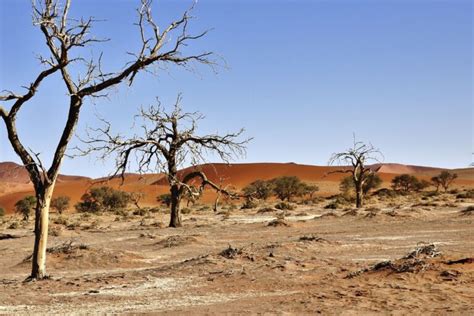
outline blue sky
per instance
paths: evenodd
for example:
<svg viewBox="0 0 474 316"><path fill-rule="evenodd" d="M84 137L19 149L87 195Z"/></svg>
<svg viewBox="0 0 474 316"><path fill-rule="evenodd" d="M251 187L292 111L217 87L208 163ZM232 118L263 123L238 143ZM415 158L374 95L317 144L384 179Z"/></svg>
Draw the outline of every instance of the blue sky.
<svg viewBox="0 0 474 316"><path fill-rule="evenodd" d="M118 132L128 133L138 106L151 104L158 95L164 104L171 104L180 91L184 95L183 107L190 111L198 110L206 115L201 131L223 133L245 127L247 136L253 137L246 157L237 162L290 162L325 165L332 153L350 146L354 132L360 140L371 142L383 152L387 162L447 167L464 167L471 163L474 137L472 87L472 2L459 0L445 1L377 1L373 0L319 1L232 1L200 0L194 12L196 18L189 29L196 32L213 28L208 36L194 43L190 51L212 50L224 58L229 68L221 68L217 75L205 67L198 67L195 73L172 67L155 77L145 74L139 76L132 88L122 85L112 91L111 98L85 103L77 132L82 135L86 127L99 125L95 113L112 121ZM0 88L21 91L20 86L28 84L40 69L35 54L47 52L40 31L31 25L30 0L5 0L0 2ZM105 70L118 70L130 58L125 52L138 50L139 38L135 25L137 1L102 1L82 0L73 2L71 16L91 16L106 20L95 25L95 35L108 38L112 41L82 50L86 57L104 51ZM65 94L59 78L52 78L41 87L36 99L25 106L18 118L18 128L25 144L40 154L48 162L59 136L67 112ZM111 172L112 162L97 162L94 157L65 160L61 173L101 176ZM164 26L190 5L191 1L154 1L155 20ZM0 161L18 161L7 140L4 127L0 123Z"/></svg>

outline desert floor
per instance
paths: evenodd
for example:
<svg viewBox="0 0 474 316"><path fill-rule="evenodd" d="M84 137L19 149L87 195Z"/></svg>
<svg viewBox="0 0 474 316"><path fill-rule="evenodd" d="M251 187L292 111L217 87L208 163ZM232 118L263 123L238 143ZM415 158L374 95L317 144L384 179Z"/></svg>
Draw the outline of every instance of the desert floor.
<svg viewBox="0 0 474 316"><path fill-rule="evenodd" d="M205 207L184 215L184 227L176 229L163 227L169 217L163 212L135 215L113 214L97 215L69 214L61 216L52 213L48 271L51 279L34 282L23 282L31 266L27 258L31 251L33 241L32 224L24 224L13 218L5 217L0 225L0 313L13 314L41 313L50 314L79 313L102 313L251 314L260 313L283 314L417 314L474 313L474 243L473 216L461 213L470 203L456 202L448 194L436 203L421 203L409 198L393 203L377 202L376 208L358 210L348 209L327 210L322 207L328 202L310 206L301 205L295 210L285 212L271 209L226 210L216 213ZM428 251L402 259L416 248ZM433 243L437 249L422 247ZM19 227L9 229L16 220ZM375 265L388 259L391 263Z"/></svg>

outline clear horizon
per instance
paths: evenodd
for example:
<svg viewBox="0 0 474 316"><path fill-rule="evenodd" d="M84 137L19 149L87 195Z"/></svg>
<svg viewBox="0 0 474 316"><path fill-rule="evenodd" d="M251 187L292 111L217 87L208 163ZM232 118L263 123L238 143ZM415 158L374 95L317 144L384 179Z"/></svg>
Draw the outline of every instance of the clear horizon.
<svg viewBox="0 0 474 316"><path fill-rule="evenodd" d="M196 33L213 27L208 36L194 43L193 51L211 50L225 58L230 69L220 69L217 75L205 67L198 67L198 74L175 68L159 73L158 77L141 74L131 89L123 85L113 91L110 100L87 101L76 132L83 136L86 126L99 126L95 113L109 119L117 132L128 133L138 106L152 104L158 95L165 106L170 106L179 92L183 93L183 106L186 111L201 111L207 118L201 122L201 132L226 132L246 128L245 136L256 138L248 146L247 157L234 163L269 162L292 162L311 165L327 165L330 155L351 145L353 132L362 141L370 142L384 153L385 162L445 168L466 168L472 162L474 141L472 90L472 2L459 0L447 2L429 1L316 1L261 1L232 2L201 1L197 4L190 30ZM40 31L32 26L30 1L0 1L0 90L21 91L21 86L30 83L40 68L34 54L46 52L46 48ZM70 17L90 16L107 20L98 23L94 29L97 36L109 37L112 41L94 46L95 53L104 52L104 66L106 70L115 70L129 59L125 52L137 50L139 42L134 9L139 1L118 1L110 8L110 1L95 2L88 0L72 3ZM18 130L26 146L40 153L48 165L67 111L65 92L57 76L41 86L36 99L26 105L18 117ZM113 161L102 163L91 157L64 161L60 174L74 174L92 177L104 176L112 171ZM192 2L154 1L155 18L162 26L178 17ZM4 126L0 123L0 161L20 162L9 144ZM90 48L83 50L85 57L90 55ZM79 143L75 138L70 147Z"/></svg>

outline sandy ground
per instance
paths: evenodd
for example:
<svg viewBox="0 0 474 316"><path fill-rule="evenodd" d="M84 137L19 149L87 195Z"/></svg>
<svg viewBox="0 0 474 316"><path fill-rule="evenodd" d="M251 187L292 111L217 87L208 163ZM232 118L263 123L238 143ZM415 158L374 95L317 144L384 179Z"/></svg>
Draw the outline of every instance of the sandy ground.
<svg viewBox="0 0 474 316"><path fill-rule="evenodd" d="M31 252L33 237L31 224L14 229L8 229L14 219L6 218L0 226L0 233L20 238L0 238L0 314L87 314L91 313L208 314L373 314L474 314L474 264L472 259L456 262L461 259L474 257L473 215L461 215L460 211L468 206L467 202L456 203L456 207L438 206L414 206L412 201L378 204L378 209L349 210L325 210L324 205L300 206L295 210L286 212L284 219L280 211L261 213L256 210L238 210L216 214L209 210L197 211L184 215L184 227L176 229L159 227L169 218L163 213L124 217L115 215L87 216L76 214L64 216L60 219L54 214L51 221L54 234L49 241L50 247L67 246L48 254L48 271L51 279L35 282L23 282L30 270L30 262L26 259ZM415 248L433 243L441 254L422 254L410 259L401 259ZM387 260L392 263L373 268L376 264Z"/></svg>

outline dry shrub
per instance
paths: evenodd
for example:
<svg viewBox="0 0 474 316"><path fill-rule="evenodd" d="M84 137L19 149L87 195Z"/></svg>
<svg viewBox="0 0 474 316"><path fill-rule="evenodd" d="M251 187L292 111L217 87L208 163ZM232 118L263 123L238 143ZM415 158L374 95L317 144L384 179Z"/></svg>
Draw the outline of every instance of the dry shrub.
<svg viewBox="0 0 474 316"><path fill-rule="evenodd" d="M311 235L305 235L299 238L299 241L306 242L318 242L329 243L329 241L323 238L317 236L313 234L309 234Z"/></svg>
<svg viewBox="0 0 474 316"><path fill-rule="evenodd" d="M8 229L18 229L20 227L20 223L17 221L13 221L8 227Z"/></svg>
<svg viewBox="0 0 474 316"><path fill-rule="evenodd" d="M165 238L155 244L158 245L162 246L165 248L169 248L174 247L181 246L198 242L197 238L196 238L192 236L187 236L173 235L175 236L170 236Z"/></svg>
<svg viewBox="0 0 474 316"><path fill-rule="evenodd" d="M53 220L53 223L60 225L68 226L66 225L68 225L68 221L65 217L61 216L58 217Z"/></svg>
<svg viewBox="0 0 474 316"><path fill-rule="evenodd" d="M277 218L277 219L270 221L267 225L267 226L272 227L287 227L291 226L288 222L283 219Z"/></svg>
<svg viewBox="0 0 474 316"><path fill-rule="evenodd" d="M76 221L76 222L69 223L66 227L68 230L75 230L76 228L80 228L80 223Z"/></svg>
<svg viewBox="0 0 474 316"><path fill-rule="evenodd" d="M234 248L230 245L225 249L219 253L219 255L225 258L230 259L234 259L238 257L238 255L242 254L242 250L238 248Z"/></svg>
<svg viewBox="0 0 474 316"><path fill-rule="evenodd" d="M99 220L95 220L93 221L88 225L83 226L82 229L85 230L97 229L98 228L100 223Z"/></svg>
<svg viewBox="0 0 474 316"><path fill-rule="evenodd" d="M343 214L340 216L355 216L359 215L359 213L357 209L345 209Z"/></svg>
<svg viewBox="0 0 474 316"><path fill-rule="evenodd" d="M241 209L253 209L258 207L258 203L256 201L247 199L243 204L241 207Z"/></svg>
<svg viewBox="0 0 474 316"><path fill-rule="evenodd" d="M181 208L181 213L184 214L188 214L192 213L192 209L190 208L183 208L182 210Z"/></svg>
<svg viewBox="0 0 474 316"><path fill-rule="evenodd" d="M63 230L62 226L52 226L48 231L48 235L57 237L63 234Z"/></svg>
<svg viewBox="0 0 474 316"><path fill-rule="evenodd" d="M376 264L369 268L365 268L348 274L345 278L353 278L367 272L384 271L391 273L417 273L426 270L430 268L430 264L426 261L427 259L437 257L441 255L441 253L434 244L429 244L427 245L422 245L416 248L405 256L400 259L393 261L389 260L380 262Z"/></svg>
<svg viewBox="0 0 474 316"><path fill-rule="evenodd" d="M133 211L133 215L138 216L145 216L150 214L149 210L142 208L138 209L137 209ZM125 217L127 214L126 212Z"/></svg>
<svg viewBox="0 0 474 316"><path fill-rule="evenodd" d="M113 213L114 215L126 217L130 214L129 213L126 209L120 208L121 209L116 209Z"/></svg>
<svg viewBox="0 0 474 316"><path fill-rule="evenodd" d="M50 254L70 254L78 251L79 250L88 250L91 248L87 245L82 243L75 243L72 239L61 244L51 247L47 248L46 252ZM32 257L32 254L31 254L22 261L25 262L31 261Z"/></svg>
<svg viewBox="0 0 474 316"><path fill-rule="evenodd" d="M256 212L260 214L262 213L266 213L277 212L278 210L274 208L270 207L265 207L261 208Z"/></svg>
<svg viewBox="0 0 474 316"><path fill-rule="evenodd" d="M275 205L276 210L277 209L282 210L295 210L296 208L297 207L293 204L286 202L281 202Z"/></svg>
<svg viewBox="0 0 474 316"><path fill-rule="evenodd" d="M473 215L474 213L474 206L472 205L470 206L469 206L463 210L459 211L461 212L461 215Z"/></svg>
<svg viewBox="0 0 474 316"><path fill-rule="evenodd" d="M466 191L462 193L460 193L456 195L456 199L474 199L474 190L470 190Z"/></svg>

